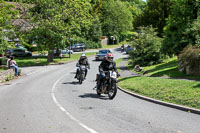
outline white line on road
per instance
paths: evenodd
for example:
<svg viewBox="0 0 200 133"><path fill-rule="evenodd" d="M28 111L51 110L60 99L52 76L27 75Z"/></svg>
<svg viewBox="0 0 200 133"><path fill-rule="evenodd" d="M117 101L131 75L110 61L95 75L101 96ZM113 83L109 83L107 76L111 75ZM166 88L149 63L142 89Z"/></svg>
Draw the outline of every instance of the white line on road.
<svg viewBox="0 0 200 133"><path fill-rule="evenodd" d="M94 130L90 128L82 123L77 119L74 117L65 109L64 108L57 100L55 96L55 92L54 94L57 83L59 83L59 81L67 75L69 74L65 74L65 75L57 80L54 84L52 88L51 95L55 104L61 109L59 110L62 110L70 119L74 121L82 127L89 131L91 133L99 133Z"/></svg>

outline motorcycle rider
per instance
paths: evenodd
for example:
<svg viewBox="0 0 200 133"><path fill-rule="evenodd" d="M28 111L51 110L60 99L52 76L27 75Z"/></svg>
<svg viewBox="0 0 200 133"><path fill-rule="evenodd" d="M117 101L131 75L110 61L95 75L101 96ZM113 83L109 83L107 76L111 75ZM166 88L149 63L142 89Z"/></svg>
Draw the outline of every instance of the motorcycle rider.
<svg viewBox="0 0 200 133"><path fill-rule="evenodd" d="M75 77L73 78L77 78L77 76L80 71L80 65L85 65L86 66L85 73L85 77L86 79L87 71L87 66L89 70L90 69L90 65L87 58L85 54L83 53L80 58L77 64L75 65L78 67L76 73Z"/></svg>
<svg viewBox="0 0 200 133"><path fill-rule="evenodd" d="M124 52L125 51L125 47L123 43L121 47L121 52Z"/></svg>
<svg viewBox="0 0 200 133"><path fill-rule="evenodd" d="M104 81L106 77L106 72L104 71L114 70L117 74L118 78L120 75L117 70L116 65L116 64L113 60L114 57L112 53L107 53L106 58L105 56L105 60L103 60L99 66L100 78L99 79L100 81L97 87L99 88L99 86L100 86L103 81L104 83Z"/></svg>

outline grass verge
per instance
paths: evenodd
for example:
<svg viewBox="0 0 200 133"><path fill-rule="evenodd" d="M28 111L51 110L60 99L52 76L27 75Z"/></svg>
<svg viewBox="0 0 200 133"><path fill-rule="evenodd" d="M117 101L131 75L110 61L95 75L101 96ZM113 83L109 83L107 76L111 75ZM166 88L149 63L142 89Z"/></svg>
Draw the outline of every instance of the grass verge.
<svg viewBox="0 0 200 133"><path fill-rule="evenodd" d="M178 64L177 57L172 57L174 58L170 58L164 61L163 63L155 65L144 67L143 66L143 71L138 73L138 74L142 74L145 71L147 71L146 76L155 77L163 77L172 78L189 79L200 80L200 76L187 75L183 73L181 73L178 69ZM131 70L135 72L132 66L128 65L128 64L127 62L127 68L128 66L129 70Z"/></svg>
<svg viewBox="0 0 200 133"><path fill-rule="evenodd" d="M200 82L194 80L199 80L200 78L199 76L186 75L178 71L178 67L177 58L175 57L167 60L163 63L156 65L151 66L143 67L143 71L137 74L141 74L145 71L149 71L145 75L147 76L135 77L123 78L119 79L119 86L130 91L146 96L156 99L168 102L182 105L195 108L200 109ZM134 71L132 66L128 65L127 61L127 66L129 70L130 70ZM177 79L175 78L180 78L183 80ZM187 80L189 79L194 79L192 80ZM150 77L145 77L148 76Z"/></svg>
<svg viewBox="0 0 200 133"><path fill-rule="evenodd" d="M118 72L121 72L121 68L120 70L119 65L123 60L123 58L120 58L115 60Z"/></svg>
<svg viewBox="0 0 200 133"><path fill-rule="evenodd" d="M105 49L114 48L121 47L122 44L117 44L115 45L103 45L101 49Z"/></svg>
<svg viewBox="0 0 200 133"><path fill-rule="evenodd" d="M42 66L50 64L48 63L47 62L47 57L45 56L40 56L36 58L34 57L27 57L19 58L21 57L15 58L15 59L19 67L34 66ZM81 54L82 53L78 54L72 54L70 59L68 55L63 55L63 57L60 61L60 58L56 56L55 58L54 56L54 62L50 63L51 64L55 64L64 63L72 61L77 60L80 58ZM96 54L96 52L89 52L84 54L86 54L86 56L90 57L88 56L92 56Z"/></svg>
<svg viewBox="0 0 200 133"><path fill-rule="evenodd" d="M139 94L153 98L164 101L177 104L184 105L186 106L195 108L200 109L200 82L196 81L182 80L169 79L152 77L128 77L130 78L125 78L119 79L119 83L117 84L123 88Z"/></svg>

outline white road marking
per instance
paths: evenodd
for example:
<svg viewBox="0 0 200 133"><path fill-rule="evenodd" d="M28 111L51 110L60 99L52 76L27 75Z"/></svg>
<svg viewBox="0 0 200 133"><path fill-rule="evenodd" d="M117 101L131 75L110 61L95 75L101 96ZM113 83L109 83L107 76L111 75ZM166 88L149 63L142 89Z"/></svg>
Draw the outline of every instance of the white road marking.
<svg viewBox="0 0 200 133"><path fill-rule="evenodd" d="M67 75L69 74L65 74L65 75L57 80L54 84L51 91L51 95L55 104L61 109L59 110L62 110L70 119L74 121L82 127L89 131L91 133L99 133L94 130L90 128L84 124L82 123L77 119L70 114L57 100L54 93L56 88L57 83L59 83L59 81Z"/></svg>

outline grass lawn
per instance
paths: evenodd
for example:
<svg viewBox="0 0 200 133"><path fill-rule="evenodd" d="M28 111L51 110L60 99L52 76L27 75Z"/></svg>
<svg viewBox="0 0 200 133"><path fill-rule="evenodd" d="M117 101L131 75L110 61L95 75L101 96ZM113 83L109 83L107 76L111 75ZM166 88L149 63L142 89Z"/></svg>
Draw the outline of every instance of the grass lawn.
<svg viewBox="0 0 200 133"><path fill-rule="evenodd" d="M175 57L165 61L165 62L160 64L146 67L143 67L143 71L148 71L146 75L150 77L143 76L139 77L120 78L118 84L123 88L142 95L168 102L187 106L195 108L200 109L200 83L199 81L189 80L184 80L187 79L191 79L200 80L200 76L196 76L188 75L182 73L178 71L177 65L177 58ZM134 67L129 66L127 62L127 66L129 67L129 69L135 72L132 68ZM181 78L181 80L179 79L175 79L177 78ZM138 74L142 74L142 71L141 73Z"/></svg>
<svg viewBox="0 0 200 133"><path fill-rule="evenodd" d="M172 103L184 105L186 106L200 109L200 82L196 81L181 80L169 79L153 77L132 77L128 78L125 78L119 79L119 83L118 83L122 88L127 89L136 93L153 98L160 100L165 101Z"/></svg>
<svg viewBox="0 0 200 133"><path fill-rule="evenodd" d="M120 62L122 62L123 58L120 58L115 60L118 72L121 72L121 69L117 66L119 66Z"/></svg>
<svg viewBox="0 0 200 133"><path fill-rule="evenodd" d="M145 75L153 77L161 77L176 78L191 79L195 79L200 80L200 76L187 75L178 71L178 66L177 57L175 57L165 60L165 62L160 64L151 66L143 67L143 71L138 74L142 74L145 71L149 72L146 74ZM128 68L131 70L135 72L132 68L134 67L130 66L127 63Z"/></svg>
<svg viewBox="0 0 200 133"><path fill-rule="evenodd" d="M116 45L103 45L101 49L105 49L114 48L121 47L122 44L118 44Z"/></svg>
<svg viewBox="0 0 200 133"><path fill-rule="evenodd" d="M38 58L37 56L37 60L35 57L27 57L19 58L21 57L15 58L15 59L19 67L34 66L41 66L48 65L47 61L47 57L45 56L39 56ZM70 59L69 56L70 55L63 55L63 57L60 61L60 58L56 56L55 58L54 56L54 62L50 63L51 64L55 64L68 62L72 61L77 60L80 58L81 54L81 53L79 54L72 54ZM88 57L96 54L96 52L88 52L90 53L85 53Z"/></svg>

